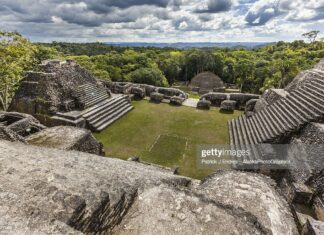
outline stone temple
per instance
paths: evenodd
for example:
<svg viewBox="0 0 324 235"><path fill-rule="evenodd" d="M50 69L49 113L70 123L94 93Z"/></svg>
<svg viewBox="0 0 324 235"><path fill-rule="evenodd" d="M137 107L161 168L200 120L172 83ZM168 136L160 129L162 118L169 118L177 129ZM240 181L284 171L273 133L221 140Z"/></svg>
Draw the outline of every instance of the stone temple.
<svg viewBox="0 0 324 235"><path fill-rule="evenodd" d="M29 72L26 77L22 82L11 104L9 110L30 114L37 118L46 126L69 125L80 127L86 127L94 131L101 131L128 112L133 108L127 95L112 95L102 82L98 80L85 69L80 66L73 61L68 61L44 61L39 67L39 71Z"/></svg>
<svg viewBox="0 0 324 235"><path fill-rule="evenodd" d="M200 73L191 80L189 87L190 87L192 91L195 91L199 93L200 94L205 94L209 92L224 92L225 90L224 84L220 77L211 72L204 72Z"/></svg>

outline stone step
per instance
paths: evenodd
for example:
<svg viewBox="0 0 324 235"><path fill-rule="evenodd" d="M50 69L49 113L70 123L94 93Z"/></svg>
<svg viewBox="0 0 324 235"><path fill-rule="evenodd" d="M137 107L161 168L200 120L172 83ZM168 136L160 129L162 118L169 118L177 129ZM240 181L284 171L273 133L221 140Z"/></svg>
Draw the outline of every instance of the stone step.
<svg viewBox="0 0 324 235"><path fill-rule="evenodd" d="M274 105L272 105L267 109L270 114L274 119L274 120L278 125L281 128L278 130L283 131L289 131L290 129L291 128L287 127L282 120L282 116L281 118L280 115L276 110L277 107Z"/></svg>
<svg viewBox="0 0 324 235"><path fill-rule="evenodd" d="M321 78L317 77L318 78L314 78L313 82L314 81L318 83L323 85L324 87L324 75L320 74Z"/></svg>
<svg viewBox="0 0 324 235"><path fill-rule="evenodd" d="M309 116L308 114L303 111L305 110L300 109L300 107L296 103L291 100L293 99L286 99L285 101L287 106L291 113L295 115L295 118L299 119L296 121L300 124L304 123L304 122L309 120Z"/></svg>
<svg viewBox="0 0 324 235"><path fill-rule="evenodd" d="M284 125L284 130L287 131L291 131L293 128L289 122L287 121L285 116L283 116L282 112L277 103L276 103L272 106L273 108L272 110L275 115L279 120L280 118L280 122L279 122L283 127Z"/></svg>
<svg viewBox="0 0 324 235"><path fill-rule="evenodd" d="M81 99L88 96L94 95L99 96L99 95L104 96L108 96L108 93L104 90L96 89L92 89L94 90L87 90L77 91L76 94L79 98L80 99Z"/></svg>
<svg viewBox="0 0 324 235"><path fill-rule="evenodd" d="M126 107L117 114L111 119L109 120L105 123L100 126L96 127L96 131L100 131L99 132L103 130L113 123L119 119L127 113L133 109L133 106L129 105L130 106Z"/></svg>
<svg viewBox="0 0 324 235"><path fill-rule="evenodd" d="M235 121L237 131L236 131L238 135L238 141L239 145L237 146L240 150L242 147L243 144L244 146L244 141L242 133L241 128L239 121L239 118L236 118Z"/></svg>
<svg viewBox="0 0 324 235"><path fill-rule="evenodd" d="M122 110L126 107L128 107L132 105L130 104L126 104L122 106L117 106L112 110L107 114L109 115L104 114L99 117L96 121L89 122L89 124L95 127L101 126L102 125L106 122L112 118Z"/></svg>
<svg viewBox="0 0 324 235"><path fill-rule="evenodd" d="M240 130L243 140L241 143L243 146L241 147L243 147L250 144L248 136L246 130L245 126L243 122L243 115L241 116L239 116L238 119Z"/></svg>
<svg viewBox="0 0 324 235"><path fill-rule="evenodd" d="M306 104L301 97L295 95L295 92L292 92L288 98L295 102L300 109L301 110L303 110L307 115L308 113L309 119L317 118L321 115L320 114L312 110L310 104Z"/></svg>
<svg viewBox="0 0 324 235"><path fill-rule="evenodd" d="M275 137L276 137L276 135L275 131L274 131L272 126L268 119L270 118L265 115L265 110L263 110L260 112L260 116L261 120L264 124L265 129L266 129L269 134L271 139Z"/></svg>
<svg viewBox="0 0 324 235"><path fill-rule="evenodd" d="M309 95L310 94L311 94L317 97L322 100L324 99L324 94L322 93L318 93L320 92L316 91L310 87L309 88L309 84L307 87L306 85L303 89L307 91Z"/></svg>
<svg viewBox="0 0 324 235"><path fill-rule="evenodd" d="M324 72L311 71L313 75L311 80L307 81L304 85L290 93L285 97L266 108L258 112L249 118L242 116L235 119L230 122L232 132L231 140L237 145L241 145L241 146L260 143L269 143L284 134L297 130L308 122L324 117ZM252 151L258 153L257 148Z"/></svg>
<svg viewBox="0 0 324 235"><path fill-rule="evenodd" d="M85 103L89 103L93 100L98 99L106 99L111 98L106 94L97 94L91 95L93 94L87 94L87 95L80 97L79 98L80 101Z"/></svg>
<svg viewBox="0 0 324 235"><path fill-rule="evenodd" d="M243 125L241 126L243 126L245 130L243 131L245 132L247 137L247 141L246 141L248 145L250 145L255 144L255 143L252 137L251 133L251 129L249 127L246 116L244 115L243 114L242 119Z"/></svg>
<svg viewBox="0 0 324 235"><path fill-rule="evenodd" d="M76 94L83 95L87 93L91 93L95 92L96 93L98 92L103 93L107 93L107 92L104 88L92 87L90 88L84 88L76 90Z"/></svg>
<svg viewBox="0 0 324 235"><path fill-rule="evenodd" d="M324 84L323 84L321 79L315 79L311 81L311 84L317 87L323 91L324 91Z"/></svg>
<svg viewBox="0 0 324 235"><path fill-rule="evenodd" d="M324 100L320 101L318 101L317 97L315 100L314 97L312 94L306 94L301 90L299 90L295 92L295 95L299 97L303 100L304 104L309 105L311 106L314 111L315 112L319 113L323 113L324 109Z"/></svg>
<svg viewBox="0 0 324 235"><path fill-rule="evenodd" d="M269 108L265 108L267 109L264 109L264 114L268 117L269 125L271 125L273 127L273 131L274 131L276 136L282 133L282 128L279 126L278 121L273 115L274 114L269 112Z"/></svg>
<svg viewBox="0 0 324 235"><path fill-rule="evenodd" d="M307 97L310 102L314 102L312 103L319 108L323 108L324 106L324 99L323 99L320 97L314 94L309 92L304 88L299 90L301 91L299 92L306 93L307 93Z"/></svg>
<svg viewBox="0 0 324 235"><path fill-rule="evenodd" d="M261 143L262 139L260 133L260 128L259 130L258 125L255 119L256 118L251 117L250 119L249 117L249 121L251 124L251 126L253 130L254 135L255 133L255 138L257 139L257 143Z"/></svg>
<svg viewBox="0 0 324 235"><path fill-rule="evenodd" d="M109 99L108 102L102 102L85 111L82 115L83 117L87 119L91 117L93 115L101 110L114 104L125 98L126 97L120 96L118 97Z"/></svg>
<svg viewBox="0 0 324 235"><path fill-rule="evenodd" d="M289 115L288 114L289 111L287 109L283 104L283 103L282 99L281 102L277 102L278 111L284 119L285 123L288 125L291 130L294 130L299 124L299 123L291 119Z"/></svg>
<svg viewBox="0 0 324 235"><path fill-rule="evenodd" d="M251 142L251 144L256 144L258 143L255 132L253 128L250 120L251 120L250 118L246 118L246 122L249 130L249 134Z"/></svg>
<svg viewBox="0 0 324 235"><path fill-rule="evenodd" d="M260 134L261 139L261 143L262 142L267 139L270 139L271 138L269 134L268 132L267 134L266 128L265 130L264 124L262 124L261 120L260 115L261 114L257 113L251 118L255 118L258 129Z"/></svg>
<svg viewBox="0 0 324 235"><path fill-rule="evenodd" d="M116 103L112 106L108 107L105 109L103 109L99 112L92 116L87 119L87 121L93 125L96 123L100 122L102 119L111 114L117 111L123 107L124 106L130 103L127 102L129 101L123 100L121 101Z"/></svg>
<svg viewBox="0 0 324 235"><path fill-rule="evenodd" d="M324 90L322 90L314 85L310 83L307 83L309 84L305 84L307 85L303 87L308 90L310 90L308 91L314 94L319 96L320 97L324 97ZM307 89L308 88L310 89Z"/></svg>
<svg viewBox="0 0 324 235"><path fill-rule="evenodd" d="M232 122L232 127L234 139L234 147L236 148L240 148L240 143L239 143L237 130L236 123L236 119L233 119Z"/></svg>
<svg viewBox="0 0 324 235"><path fill-rule="evenodd" d="M103 90L104 90L104 88L96 85L95 84L87 83L83 85L82 85L77 88L77 91L89 90L93 89L91 90L95 89L100 90L98 89Z"/></svg>
<svg viewBox="0 0 324 235"><path fill-rule="evenodd" d="M96 121L97 118L102 115L109 114L111 110L112 111L117 107L127 103L129 102L125 99L118 99L117 101L113 102L112 101L109 105L101 106L103 107L99 107L93 112L92 113L90 117L88 114L87 120L90 121Z"/></svg>
<svg viewBox="0 0 324 235"><path fill-rule="evenodd" d="M305 116L305 113L300 109L293 106L296 106L294 102L290 99L284 99L282 103L282 105L287 111L286 113L293 122L296 123L297 126L301 125L306 121L304 120L308 120L307 117L303 116L303 113Z"/></svg>
<svg viewBox="0 0 324 235"><path fill-rule="evenodd" d="M98 97L88 100L90 101L85 102L85 104L89 107L101 102L102 100L109 99L108 95L107 97Z"/></svg>
<svg viewBox="0 0 324 235"><path fill-rule="evenodd" d="M98 97L96 98L95 98L85 102L83 100L84 105L85 103L85 108L88 108L97 104L103 101L104 100L109 99L105 97Z"/></svg>
<svg viewBox="0 0 324 235"><path fill-rule="evenodd" d="M106 93L98 91L95 92L87 93L83 95L79 96L79 100L85 102L86 102L94 98L102 97L109 98L109 95Z"/></svg>

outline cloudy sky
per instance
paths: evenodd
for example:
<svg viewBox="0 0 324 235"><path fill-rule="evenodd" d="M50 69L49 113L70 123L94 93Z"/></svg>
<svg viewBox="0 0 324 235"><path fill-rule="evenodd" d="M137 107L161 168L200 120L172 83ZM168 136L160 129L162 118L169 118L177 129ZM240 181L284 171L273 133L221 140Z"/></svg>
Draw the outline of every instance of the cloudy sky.
<svg viewBox="0 0 324 235"><path fill-rule="evenodd" d="M84 42L89 41L116 42L207 42L272 41L302 39L301 34L310 30L322 30L321 36L324 36L324 0L86 0L82 1L72 0L0 0L0 30L16 30L34 41L67 41Z"/></svg>

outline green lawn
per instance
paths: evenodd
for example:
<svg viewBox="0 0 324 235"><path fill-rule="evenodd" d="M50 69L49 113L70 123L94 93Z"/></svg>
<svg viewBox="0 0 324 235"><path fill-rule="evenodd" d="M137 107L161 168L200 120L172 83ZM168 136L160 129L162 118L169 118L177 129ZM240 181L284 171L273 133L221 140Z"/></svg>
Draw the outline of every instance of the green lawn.
<svg viewBox="0 0 324 235"><path fill-rule="evenodd" d="M105 145L106 156L127 159L132 156L137 156L146 161L170 167L174 167L178 166L180 170L180 174L199 179L211 173L210 171L202 170L197 169L196 160L196 146L203 144L228 144L229 140L228 132L227 121L241 114L238 110L233 114L220 114L218 109L214 108L208 111L199 110L189 107L176 107L166 104L154 104L144 101L133 101L134 109L129 113L102 132L94 135Z"/></svg>

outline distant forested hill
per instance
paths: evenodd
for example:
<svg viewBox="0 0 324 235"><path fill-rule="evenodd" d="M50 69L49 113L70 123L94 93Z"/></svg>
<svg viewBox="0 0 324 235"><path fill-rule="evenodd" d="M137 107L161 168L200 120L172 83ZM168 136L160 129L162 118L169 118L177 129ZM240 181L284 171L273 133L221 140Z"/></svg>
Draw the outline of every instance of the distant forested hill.
<svg viewBox="0 0 324 235"><path fill-rule="evenodd" d="M105 43L108 45L124 47L148 47L163 48L167 47L172 48L182 49L201 48L209 48L213 47L226 48L245 48L249 49L258 48L274 43L256 42L222 42L218 43L202 42L187 42L165 43L145 43L135 42L114 42L108 43L109 42Z"/></svg>

